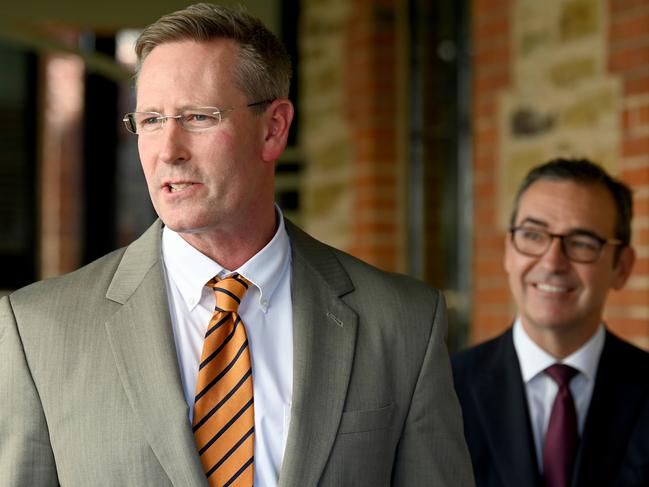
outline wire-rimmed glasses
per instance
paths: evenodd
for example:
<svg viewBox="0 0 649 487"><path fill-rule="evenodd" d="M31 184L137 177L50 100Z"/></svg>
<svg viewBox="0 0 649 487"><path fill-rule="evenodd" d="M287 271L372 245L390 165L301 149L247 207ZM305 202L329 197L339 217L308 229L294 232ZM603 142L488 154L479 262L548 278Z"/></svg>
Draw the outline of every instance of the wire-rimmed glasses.
<svg viewBox="0 0 649 487"><path fill-rule="evenodd" d="M218 125L222 120L224 114L236 108L221 109L214 107L188 107L176 115L166 115L156 112L132 112L124 115L123 121L127 130L132 133L139 135L155 133L163 127L168 119L175 119L181 126L185 130L191 132L201 132L212 128ZM247 104L246 107L253 107L272 102L272 100L264 100Z"/></svg>

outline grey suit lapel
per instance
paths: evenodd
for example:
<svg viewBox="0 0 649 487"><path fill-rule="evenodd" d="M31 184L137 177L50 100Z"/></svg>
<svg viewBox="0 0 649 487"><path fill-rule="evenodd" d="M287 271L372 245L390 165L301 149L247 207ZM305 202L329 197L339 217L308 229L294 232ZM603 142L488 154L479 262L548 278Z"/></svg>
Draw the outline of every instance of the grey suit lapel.
<svg viewBox="0 0 649 487"><path fill-rule="evenodd" d="M106 328L120 377L128 398L143 427L144 435L173 484L177 486L194 485L207 485L197 454L188 418L188 409L183 394L169 313L160 254L160 225L158 221L139 239L127 248L107 293L107 298L123 305L118 312L107 321Z"/></svg>
<svg viewBox="0 0 649 487"><path fill-rule="evenodd" d="M292 254L292 286L294 351L293 364L293 399L289 434L279 481L279 487L316 485L321 475L335 440L346 397L346 392L350 376L356 339L357 315L340 298L354 289L351 281L331 250L309 237L287 221L287 229L291 240Z"/></svg>
<svg viewBox="0 0 649 487"><path fill-rule="evenodd" d="M541 485L538 470L528 408L518 360L513 344L511 329L494 344L497 348L489 357L489 362L484 364L473 389L474 403L487 437L495 465L503 481L503 486L512 487Z"/></svg>

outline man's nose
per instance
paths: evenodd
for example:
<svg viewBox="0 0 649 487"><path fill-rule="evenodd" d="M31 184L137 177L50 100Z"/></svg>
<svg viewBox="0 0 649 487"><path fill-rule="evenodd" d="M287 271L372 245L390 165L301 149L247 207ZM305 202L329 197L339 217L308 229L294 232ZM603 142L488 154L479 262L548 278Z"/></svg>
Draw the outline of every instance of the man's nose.
<svg viewBox="0 0 649 487"><path fill-rule="evenodd" d="M189 159L190 155L187 143L187 132L182 128L178 118L172 117L167 117L158 134L160 146L159 155L160 160L165 163L174 164L183 162Z"/></svg>
<svg viewBox="0 0 649 487"><path fill-rule="evenodd" d="M563 242L561 238L556 238L556 237L551 240L549 248L541 258L541 262L545 267L554 271L559 270L564 270L568 268L570 264L570 261L564 251L563 246Z"/></svg>

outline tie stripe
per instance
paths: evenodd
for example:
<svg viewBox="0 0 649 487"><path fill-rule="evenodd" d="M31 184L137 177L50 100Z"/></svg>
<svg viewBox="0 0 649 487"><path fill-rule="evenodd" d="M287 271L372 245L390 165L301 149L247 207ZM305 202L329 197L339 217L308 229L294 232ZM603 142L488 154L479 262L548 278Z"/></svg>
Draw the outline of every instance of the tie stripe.
<svg viewBox="0 0 649 487"><path fill-rule="evenodd" d="M206 333L205 338L209 336L214 332L219 329L222 325L228 322L230 318L229 316L225 316L224 318L217 322L212 326L210 327Z"/></svg>
<svg viewBox="0 0 649 487"><path fill-rule="evenodd" d="M238 478L238 477L244 473L244 470L248 474L249 480L242 481L241 485L252 485L252 468L247 468L252 466L253 461L254 457L251 457L227 482L223 484L223 487L228 487L232 485Z"/></svg>
<svg viewBox="0 0 649 487"><path fill-rule="evenodd" d="M231 426L235 424L240 417L253 405L253 399L250 399L225 425L223 425L221 429L211 437L203 447L199 451L200 456L207 451L223 434L229 430Z"/></svg>
<svg viewBox="0 0 649 487"><path fill-rule="evenodd" d="M226 461L230 458L233 453L254 433L254 427L248 430L244 435L217 463L217 464L212 467L206 474L208 477Z"/></svg>
<svg viewBox="0 0 649 487"><path fill-rule="evenodd" d="M199 455L210 486L252 486L254 475L253 461L254 447L254 408L252 374L249 345L244 325L238 315L238 307L249 285L246 279L236 274L222 280L212 279L207 285L213 288L216 301L214 314L207 328L198 373L194 409L193 430Z"/></svg>
<svg viewBox="0 0 649 487"><path fill-rule="evenodd" d="M231 292L226 289L215 289L215 292L224 294L234 300L237 304L237 305L240 304L240 300L235 294ZM215 308L216 311L231 311L228 309L220 309L217 305Z"/></svg>
<svg viewBox="0 0 649 487"><path fill-rule="evenodd" d="M237 317L235 321L233 330L225 337L223 341L206 359L200 363L199 370L200 370L206 366L213 358L217 356L222 349L226 346L233 337L239 324L241 320Z"/></svg>
<svg viewBox="0 0 649 487"><path fill-rule="evenodd" d="M238 358L240 357L247 348L248 342L246 341L241 347L238 351L234 358L227 364L225 368L218 373L195 397L195 403L202 399L208 391L230 371L237 363Z"/></svg>
<svg viewBox="0 0 649 487"><path fill-rule="evenodd" d="M202 418L197 422L193 428L193 432L199 429L202 425L206 421L231 397L252 374L252 369L249 369L246 373L231 391L229 391L225 397L218 403Z"/></svg>

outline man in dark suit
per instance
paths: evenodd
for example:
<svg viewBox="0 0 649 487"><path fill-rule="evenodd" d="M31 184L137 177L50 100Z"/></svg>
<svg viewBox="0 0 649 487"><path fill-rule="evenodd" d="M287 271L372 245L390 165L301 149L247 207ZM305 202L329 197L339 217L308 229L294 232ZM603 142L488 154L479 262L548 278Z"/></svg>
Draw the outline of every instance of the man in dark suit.
<svg viewBox="0 0 649 487"><path fill-rule="evenodd" d="M649 355L612 334L601 320L609 290L623 288L634 263L634 250L630 247L632 202L630 189L588 160L556 160L534 168L525 178L517 194L506 239L504 264L519 313L513 326L497 338L456 354L452 359L455 383L463 410L465 431L478 487L538 487L649 486Z"/></svg>
<svg viewBox="0 0 649 487"><path fill-rule="evenodd" d="M253 486L259 487L362 486L472 486L473 482L445 345L446 321L442 294L413 279L383 272L311 238L288 221L274 203L274 167L285 146L294 111L288 96L290 63L281 42L255 18L240 11L200 3L168 15L146 28L137 42L137 108L123 118L127 128L138 136L138 148L151 199L160 218L140 239L71 274L25 287L0 301L0 483L4 486Z"/></svg>

